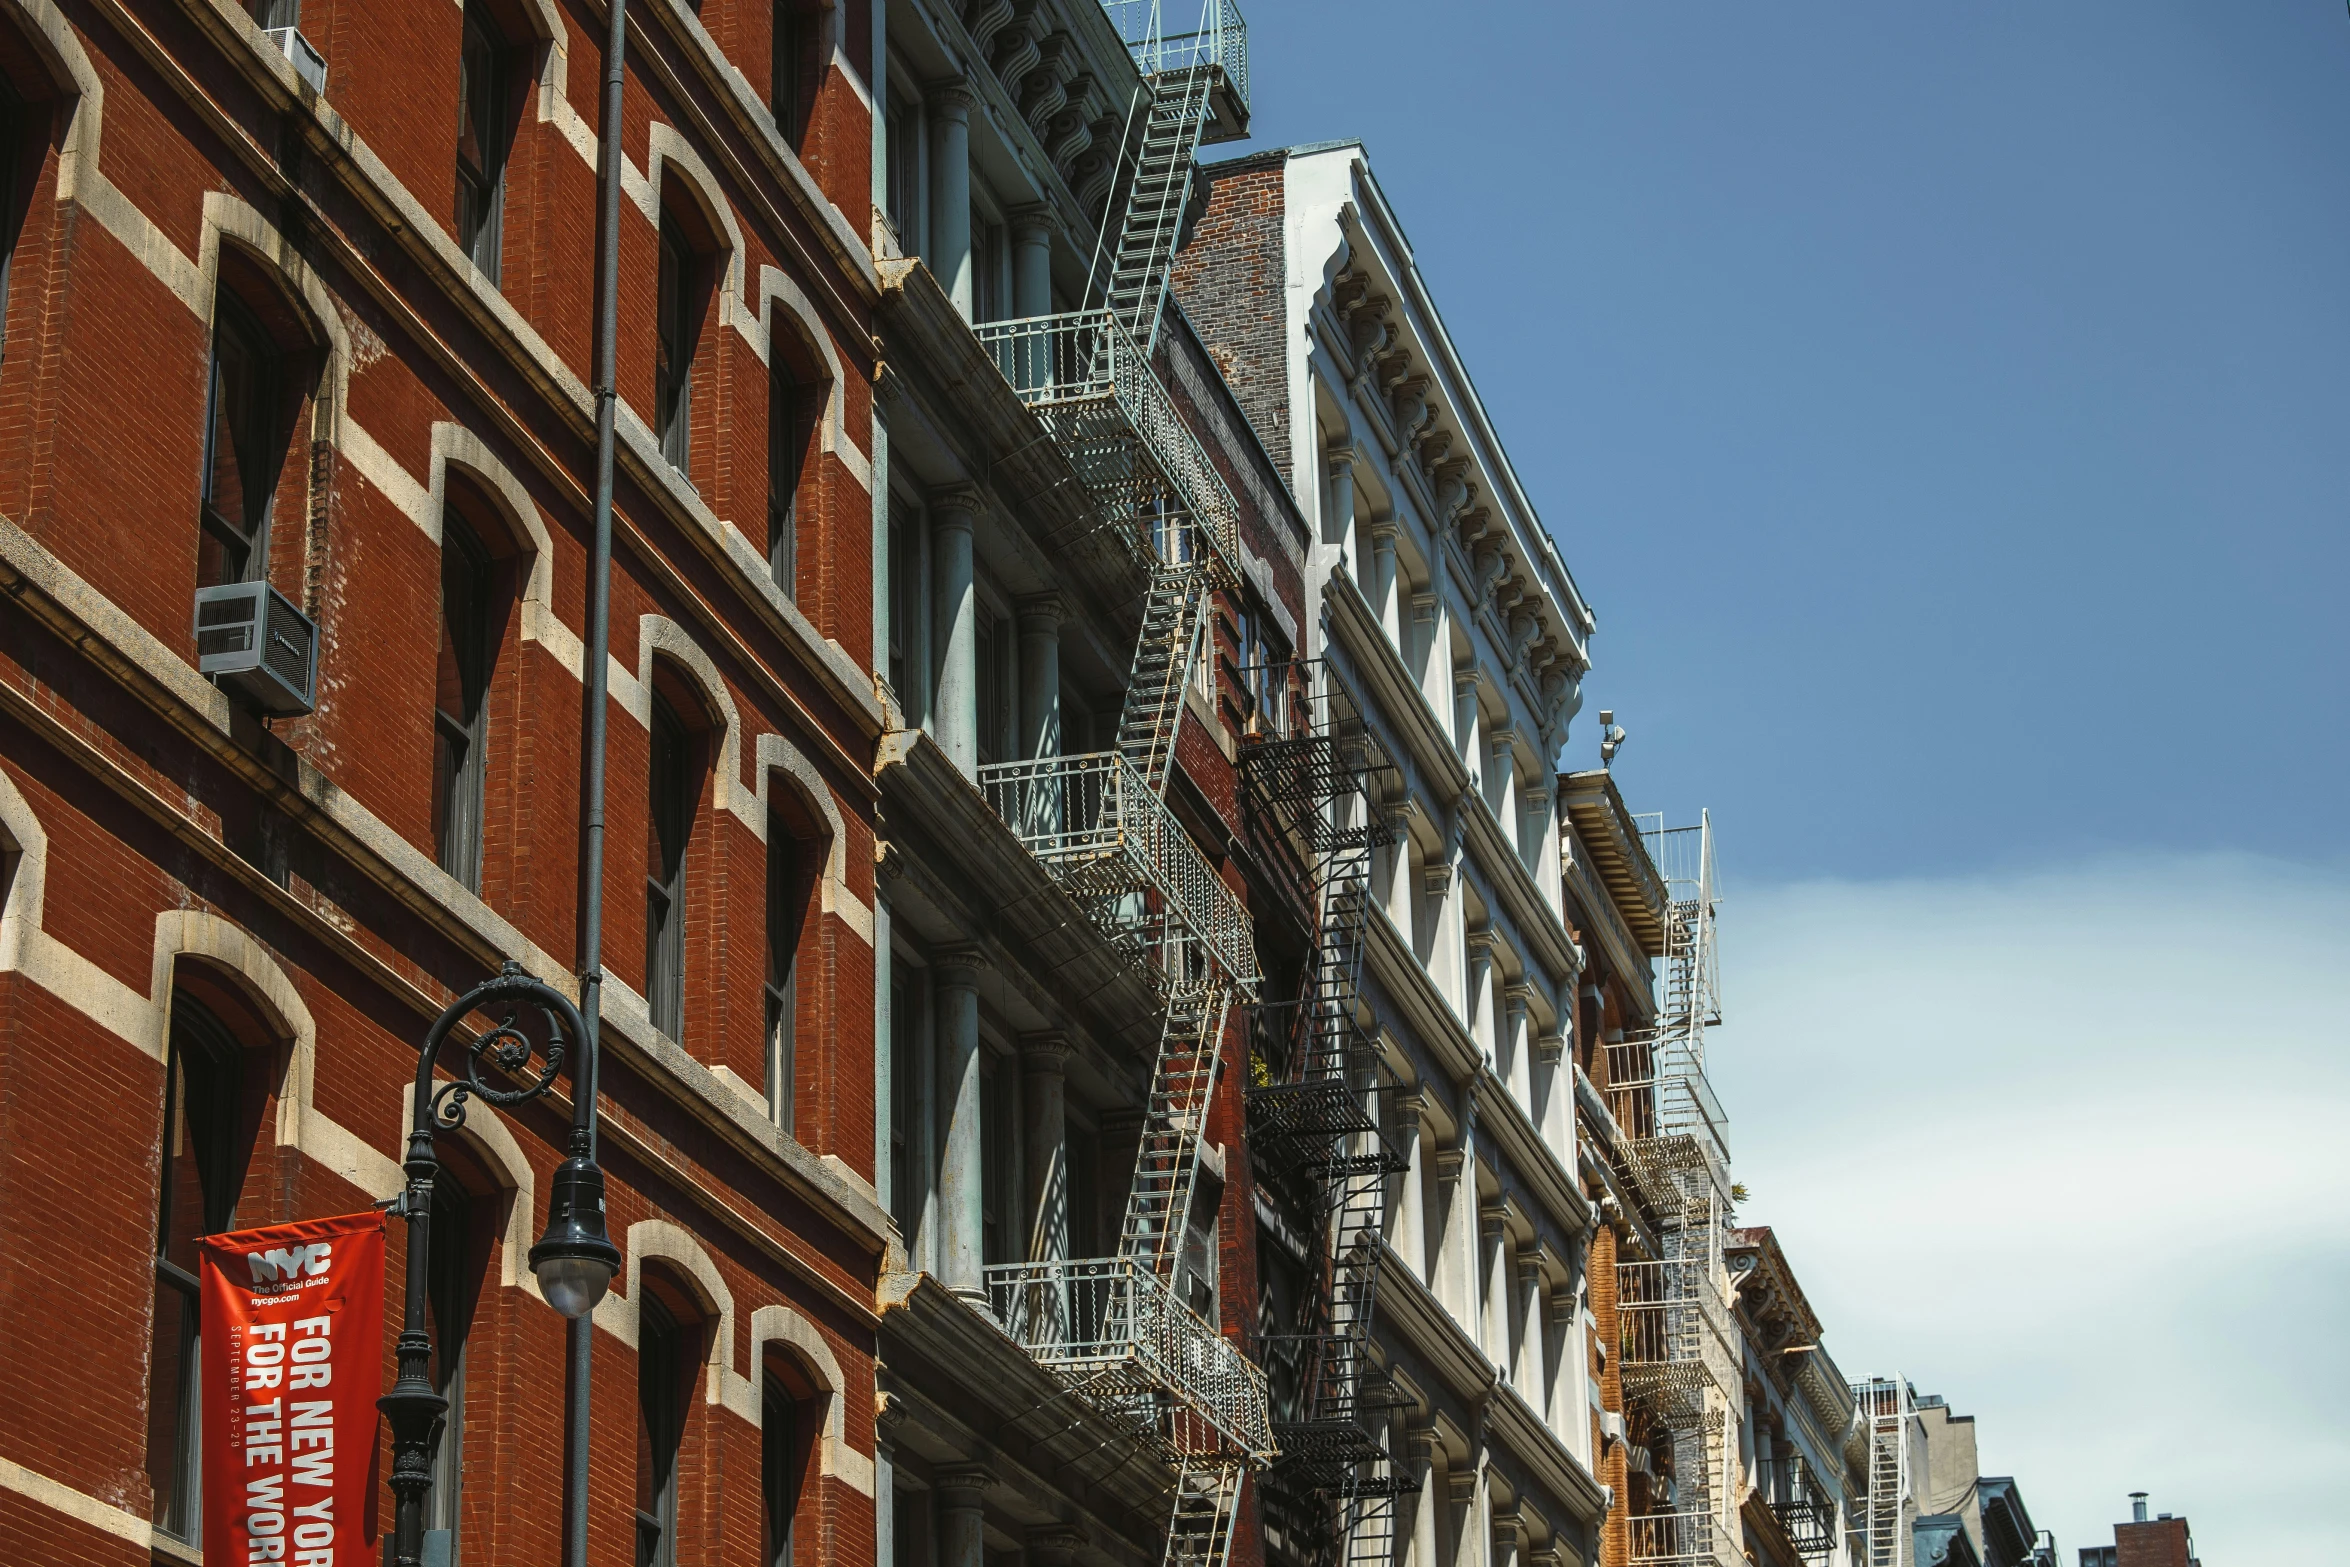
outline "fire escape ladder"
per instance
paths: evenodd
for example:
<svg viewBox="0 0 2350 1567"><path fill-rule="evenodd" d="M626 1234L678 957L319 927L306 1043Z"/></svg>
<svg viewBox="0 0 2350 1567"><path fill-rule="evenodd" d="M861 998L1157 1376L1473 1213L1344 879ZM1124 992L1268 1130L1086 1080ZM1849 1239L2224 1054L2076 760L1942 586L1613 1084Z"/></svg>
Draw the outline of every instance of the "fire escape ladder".
<svg viewBox="0 0 2350 1567"><path fill-rule="evenodd" d="M1865 1537L1862 1567L1912 1567L1912 1540L1903 1515L1910 1485L1907 1428L1914 1411L1913 1396L1905 1379L1877 1378L1851 1386L1866 1428L1868 1489L1863 1511Z"/></svg>
<svg viewBox="0 0 2350 1567"><path fill-rule="evenodd" d="M1243 1471L1234 1464L1187 1460L1181 1464L1163 1558L1163 1567L1225 1567L1229 1560L1238 1492Z"/></svg>
<svg viewBox="0 0 2350 1567"><path fill-rule="evenodd" d="M1171 1287L1181 1257L1184 1231L1197 1181L1201 1140L1231 996L1230 990L1219 986L1175 993L1168 1005L1120 1240L1119 1253Z"/></svg>
<svg viewBox="0 0 2350 1567"><path fill-rule="evenodd" d="M1171 773L1176 736L1184 708L1184 691L1202 652L1208 622L1209 584L1206 572L1195 564L1175 562L1161 564L1153 570L1117 734L1116 748L1155 794L1164 795Z"/></svg>
<svg viewBox="0 0 2350 1567"><path fill-rule="evenodd" d="M1191 188L1198 149L1209 111L1209 94L1220 67L1202 63L1160 72L1145 82L1147 98L1132 182L1102 290L1112 316L1147 355L1152 351L1170 280L1174 250Z"/></svg>
<svg viewBox="0 0 2350 1567"><path fill-rule="evenodd" d="M1394 1539L1394 1496L1406 1481L1384 1441L1384 1377L1370 1355L1388 1179L1404 1167L1374 1110L1377 1067L1357 1022L1372 854L1383 838L1370 811L1371 750L1353 700L1328 664L1305 663L1249 672L1260 686L1280 693L1301 682L1307 691L1293 714L1282 697L1242 756L1243 801L1252 834L1298 882L1294 905L1309 920L1311 943L1294 999L1259 1004L1249 1104L1250 1134L1262 1170L1304 1208L1320 1244L1309 1292L1292 1330L1269 1335L1268 1349L1299 1369L1297 1396L1274 1427L1283 1453L1275 1475L1323 1509L1322 1560L1338 1567L1384 1561Z"/></svg>

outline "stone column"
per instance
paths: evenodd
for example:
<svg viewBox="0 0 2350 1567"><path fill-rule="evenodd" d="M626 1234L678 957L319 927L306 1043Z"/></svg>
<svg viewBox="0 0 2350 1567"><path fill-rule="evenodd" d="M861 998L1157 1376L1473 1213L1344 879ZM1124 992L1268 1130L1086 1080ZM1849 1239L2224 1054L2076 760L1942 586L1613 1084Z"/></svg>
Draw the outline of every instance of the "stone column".
<svg viewBox="0 0 2350 1567"><path fill-rule="evenodd" d="M1529 1058L1528 1019L1534 992L1531 984L1520 982L1503 986L1500 1049L1504 1080L1532 1121L1536 1111L1533 1067ZM1571 1147L1555 1149L1572 1174L1573 1164Z"/></svg>
<svg viewBox="0 0 2350 1567"><path fill-rule="evenodd" d="M1487 1356L1506 1379L1514 1380L1509 1338L1511 1280L1509 1276L1510 1245L1506 1223L1507 1211L1505 1202L1498 1199L1479 1202L1476 1212L1481 1246L1480 1309L1475 1331Z"/></svg>
<svg viewBox="0 0 2350 1567"><path fill-rule="evenodd" d="M984 1204L982 1117L982 1073L976 988L984 962L975 949L963 948L941 955L939 968L940 1104L946 1113L940 1186L941 1229L940 1276L948 1288L986 1308L983 1268Z"/></svg>
<svg viewBox="0 0 2350 1567"><path fill-rule="evenodd" d="M1522 1312L1521 1349L1519 1360L1519 1390L1529 1406L1548 1422L1550 1401L1545 1373L1547 1322L1547 1292L1542 1261L1538 1255L1519 1259L1517 1280Z"/></svg>
<svg viewBox="0 0 2350 1567"><path fill-rule="evenodd" d="M928 262L939 283L966 321L974 319L969 142L969 117L976 100L972 89L959 79L932 87L927 98L932 130L931 200Z"/></svg>
<svg viewBox="0 0 2350 1567"><path fill-rule="evenodd" d="M1009 214L1013 256L1013 309L1015 317L1028 318L1052 314L1050 255L1051 209L1040 203L1015 207Z"/></svg>
<svg viewBox="0 0 2350 1567"><path fill-rule="evenodd" d="M1047 1033L1023 1036L1020 1051L1027 1122L1025 1155L1031 1224L1028 1257L1036 1262L1068 1257L1069 1228L1065 1073L1071 1046L1064 1035Z"/></svg>
<svg viewBox="0 0 2350 1567"><path fill-rule="evenodd" d="M1360 567L1353 554L1353 528L1355 505L1353 455L1351 449L1342 447L1325 453L1328 481L1329 513L1323 520L1323 543L1338 548L1351 573L1359 571ZM1370 584L1361 583L1367 590Z"/></svg>
<svg viewBox="0 0 2350 1567"><path fill-rule="evenodd" d="M1079 1529L1063 1525L1033 1529L1028 1536L1026 1554L1033 1567L1073 1567L1078 1553L1085 1543L1085 1536Z"/></svg>
<svg viewBox="0 0 2350 1567"><path fill-rule="evenodd" d="M1486 769L1482 740L1481 707L1478 701L1478 666L1473 657L1463 657L1452 671L1453 717L1452 731L1456 750L1471 777L1471 789L1483 790Z"/></svg>
<svg viewBox="0 0 2350 1567"><path fill-rule="evenodd" d="M1496 940L1489 928L1466 931L1464 942L1467 963L1463 1015L1486 1066L1500 1077L1499 1042L1495 1002L1498 996L1497 969L1494 956Z"/></svg>
<svg viewBox="0 0 2350 1567"><path fill-rule="evenodd" d="M1521 842L1520 827L1514 794L1517 729L1504 724L1490 730L1482 739L1487 763L1484 780L1486 798L1500 825L1505 839L1516 852Z"/></svg>
<svg viewBox="0 0 2350 1567"><path fill-rule="evenodd" d="M1423 1116L1427 1097L1425 1088L1415 1087L1398 1091L1392 1096L1406 1168L1403 1172L1391 1245L1415 1276L1425 1282L1427 1275L1426 1217L1423 1190L1427 1156Z"/></svg>
<svg viewBox="0 0 2350 1567"><path fill-rule="evenodd" d="M1490 1567L1518 1567L1524 1527L1516 1503L1503 1504L1489 1500L1490 1528Z"/></svg>
<svg viewBox="0 0 2350 1567"><path fill-rule="evenodd" d="M1026 760L1063 754L1060 719L1059 634L1064 612L1063 602L1057 594L1044 594L1022 599L1018 606L1020 670L1019 755Z"/></svg>
<svg viewBox="0 0 2350 1567"><path fill-rule="evenodd" d="M1437 1466L1437 1449L1433 1425L1421 1423L1410 1426L1405 1440L1411 1461L1420 1466L1420 1484L1415 1501L1406 1567L1439 1567L1438 1518L1440 1477Z"/></svg>
<svg viewBox="0 0 2350 1567"><path fill-rule="evenodd" d="M1371 518L1366 525L1371 550L1370 579L1366 586L1368 599L1390 643L1400 650L1403 645L1402 608L1397 590L1397 544L1401 524L1393 515Z"/></svg>
<svg viewBox="0 0 2350 1567"><path fill-rule="evenodd" d="M985 1567L984 1536L984 1492L991 1479L985 1468L947 1469L936 1476L942 1522L938 1567Z"/></svg>
<svg viewBox="0 0 2350 1567"><path fill-rule="evenodd" d="M933 707L934 737L951 762L975 779L978 763L978 725L977 614L972 535L978 503L977 491L967 486L954 486L932 498L936 641L940 652Z"/></svg>

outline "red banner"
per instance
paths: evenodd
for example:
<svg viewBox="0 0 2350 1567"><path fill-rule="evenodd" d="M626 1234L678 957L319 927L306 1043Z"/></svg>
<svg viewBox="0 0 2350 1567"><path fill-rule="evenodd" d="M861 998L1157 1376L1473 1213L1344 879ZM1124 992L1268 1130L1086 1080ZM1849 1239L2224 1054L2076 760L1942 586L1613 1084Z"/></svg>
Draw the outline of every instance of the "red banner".
<svg viewBox="0 0 2350 1567"><path fill-rule="evenodd" d="M371 1212L208 1236L201 1241L201 1374L204 1546L207 1567L363 1567L371 1558L377 1407L382 1378L385 1214Z"/></svg>

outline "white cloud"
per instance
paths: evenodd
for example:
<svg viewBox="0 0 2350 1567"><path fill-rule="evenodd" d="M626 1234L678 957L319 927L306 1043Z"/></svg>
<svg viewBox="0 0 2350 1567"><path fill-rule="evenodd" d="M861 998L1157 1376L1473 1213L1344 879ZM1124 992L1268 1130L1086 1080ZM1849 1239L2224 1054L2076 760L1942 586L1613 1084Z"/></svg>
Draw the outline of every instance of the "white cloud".
<svg viewBox="0 0 2350 1567"><path fill-rule="evenodd" d="M2350 875L2241 858L2130 858L2024 874L1956 880L1734 889L1722 912L1726 1022L1710 1052L1739 1177L1753 1191L1742 1221L1774 1225L1848 1375L1899 1373L1976 1417L1984 1471L2014 1474L2034 1517L2066 1550L2108 1542L2133 1489L2192 1520L2200 1553L2215 1566L2336 1562L2341 1544L2325 1505L2350 1463L2350 1355L2341 1337L2350 1273Z"/></svg>

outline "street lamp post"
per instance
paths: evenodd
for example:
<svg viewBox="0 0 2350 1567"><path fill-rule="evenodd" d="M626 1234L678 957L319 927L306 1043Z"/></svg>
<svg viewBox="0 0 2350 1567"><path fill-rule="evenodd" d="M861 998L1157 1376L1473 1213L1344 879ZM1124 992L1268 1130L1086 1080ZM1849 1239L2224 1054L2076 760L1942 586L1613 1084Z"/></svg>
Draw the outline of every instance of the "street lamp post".
<svg viewBox="0 0 2350 1567"><path fill-rule="evenodd" d="M393 1209L408 1225L403 1323L397 1346L398 1379L378 1403L392 1428L394 1455L390 1484L396 1502L392 1560L396 1567L421 1567L423 1515L448 1402L430 1383L433 1342L426 1322L431 1199L439 1164L434 1145L437 1132L463 1127L470 1098L505 1107L546 1097L571 1057L573 1119L569 1155L553 1174L547 1228L529 1256L543 1296L561 1315L577 1323L593 1310L621 1261L605 1227L604 1177L595 1160L596 1056L593 1038L570 1000L508 960L501 972L460 997L433 1022L420 1049L402 1194ZM435 1064L448 1035L468 1014L505 1003L504 1018L468 1045L463 1075L436 1083ZM546 1041L537 1045L516 1023L524 1008L537 1009L546 1025ZM485 1063L499 1073L499 1081L483 1080Z"/></svg>

